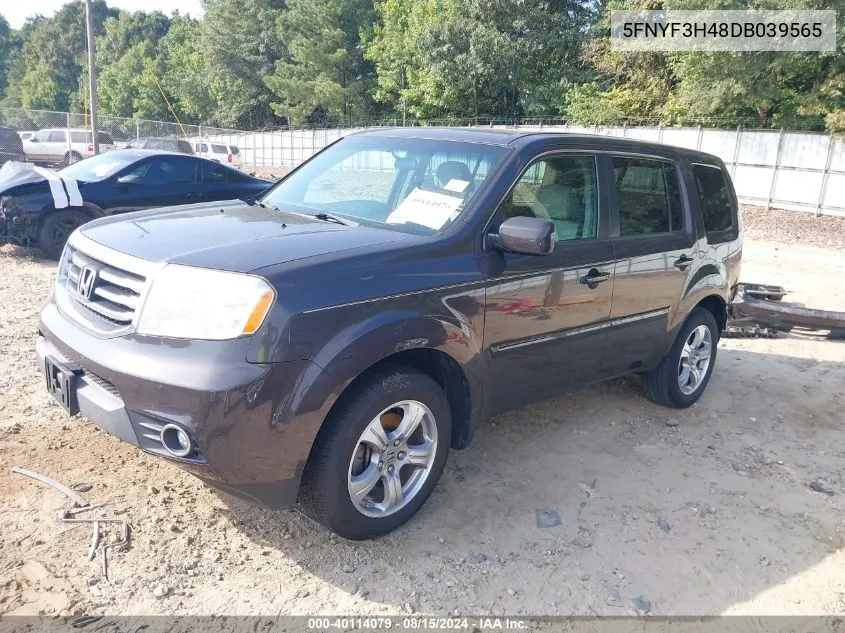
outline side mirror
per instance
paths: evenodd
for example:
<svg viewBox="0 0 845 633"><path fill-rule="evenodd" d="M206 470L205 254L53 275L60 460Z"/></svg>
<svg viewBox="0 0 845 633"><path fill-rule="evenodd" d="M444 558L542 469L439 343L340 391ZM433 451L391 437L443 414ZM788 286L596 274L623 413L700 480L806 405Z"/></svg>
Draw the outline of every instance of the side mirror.
<svg viewBox="0 0 845 633"><path fill-rule="evenodd" d="M122 185L126 185L137 184L140 182L140 176L134 173L130 173L123 176L117 179L117 183Z"/></svg>
<svg viewBox="0 0 845 633"><path fill-rule="evenodd" d="M556 240L555 227L551 219L519 216L506 220L500 225L498 234L493 236L496 247L504 251L523 254L536 255L549 255L554 251Z"/></svg>

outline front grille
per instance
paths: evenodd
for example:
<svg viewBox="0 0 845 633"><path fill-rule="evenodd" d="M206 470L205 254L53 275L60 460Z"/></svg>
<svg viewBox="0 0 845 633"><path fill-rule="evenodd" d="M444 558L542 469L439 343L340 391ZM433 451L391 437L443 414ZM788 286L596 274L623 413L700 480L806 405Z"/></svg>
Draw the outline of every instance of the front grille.
<svg viewBox="0 0 845 633"><path fill-rule="evenodd" d="M85 378L95 383L111 394L118 398L121 398L119 392L113 383L83 368L83 371Z"/></svg>
<svg viewBox="0 0 845 633"><path fill-rule="evenodd" d="M68 245L65 252L62 270L66 279L65 286L69 298L88 315L99 321L99 325L111 330L127 327L131 324L136 313L140 306L142 292L146 282L145 277L96 259L73 246ZM87 295L85 285L80 283L80 279L84 274L88 279Z"/></svg>

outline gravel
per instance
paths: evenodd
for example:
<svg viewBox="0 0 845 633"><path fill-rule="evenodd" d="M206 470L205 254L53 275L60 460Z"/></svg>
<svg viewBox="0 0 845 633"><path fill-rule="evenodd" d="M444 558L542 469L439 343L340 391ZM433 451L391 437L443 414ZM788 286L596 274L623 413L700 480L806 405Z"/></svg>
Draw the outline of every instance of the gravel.
<svg viewBox="0 0 845 633"><path fill-rule="evenodd" d="M743 210L744 227L747 239L776 242L791 245L814 246L845 251L845 217L820 215L816 216L812 213L772 209L767 210L763 207L744 205Z"/></svg>

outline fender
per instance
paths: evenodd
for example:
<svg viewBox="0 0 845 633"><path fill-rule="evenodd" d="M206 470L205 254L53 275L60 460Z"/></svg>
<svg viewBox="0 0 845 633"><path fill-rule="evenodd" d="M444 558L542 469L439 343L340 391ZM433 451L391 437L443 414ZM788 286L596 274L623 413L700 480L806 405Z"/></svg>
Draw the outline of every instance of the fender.
<svg viewBox="0 0 845 633"><path fill-rule="evenodd" d="M309 452L325 419L338 399L354 380L375 365L397 354L416 349L437 350L447 355L463 369L468 382L473 412L479 409L482 396L480 363L476 362L481 353L483 312L479 310L475 315L465 315L455 311L444 314L427 314L397 306L385 311L383 302L369 302L358 312L360 319L349 323L329 339L313 345L311 354L288 394L281 398L272 415L271 427L294 429L299 443L307 445ZM302 350L310 345L302 339L314 340L314 332L331 331L322 328L325 320L334 321L339 315L329 309L300 314L290 320L287 337L290 349ZM251 362L255 362L256 349L250 352ZM406 303L420 305L418 297ZM444 299L443 305L448 305L448 299Z"/></svg>

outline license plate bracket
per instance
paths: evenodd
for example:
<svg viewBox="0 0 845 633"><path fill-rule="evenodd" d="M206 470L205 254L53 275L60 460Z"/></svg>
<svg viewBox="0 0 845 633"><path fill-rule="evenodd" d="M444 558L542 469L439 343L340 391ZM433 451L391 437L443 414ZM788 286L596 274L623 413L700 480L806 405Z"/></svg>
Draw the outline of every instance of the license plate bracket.
<svg viewBox="0 0 845 633"><path fill-rule="evenodd" d="M61 406L71 415L79 414L79 407L77 395L77 377L82 371L70 364L63 363L52 356L46 356L45 361L45 376L48 391Z"/></svg>

